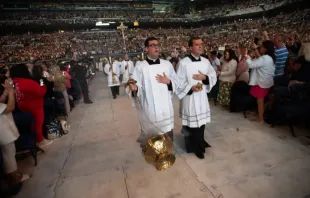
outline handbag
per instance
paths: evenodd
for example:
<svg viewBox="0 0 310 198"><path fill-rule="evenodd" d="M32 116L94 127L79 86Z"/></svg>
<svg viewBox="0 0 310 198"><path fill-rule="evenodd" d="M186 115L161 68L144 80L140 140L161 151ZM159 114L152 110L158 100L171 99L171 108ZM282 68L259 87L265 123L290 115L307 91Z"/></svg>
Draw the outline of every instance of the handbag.
<svg viewBox="0 0 310 198"><path fill-rule="evenodd" d="M47 139L50 140L61 137L64 133L64 132L60 123L58 119L54 118L52 121L45 125L46 135L47 133Z"/></svg>

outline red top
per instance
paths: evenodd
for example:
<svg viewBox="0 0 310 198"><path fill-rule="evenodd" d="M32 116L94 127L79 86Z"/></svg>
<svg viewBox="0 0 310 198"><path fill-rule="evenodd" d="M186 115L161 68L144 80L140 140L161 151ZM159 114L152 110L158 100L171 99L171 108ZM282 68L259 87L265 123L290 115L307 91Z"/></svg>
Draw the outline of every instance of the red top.
<svg viewBox="0 0 310 198"><path fill-rule="evenodd" d="M46 86L44 85L42 86L41 87L39 83L33 80L24 78L13 78L13 81L15 85L16 97L17 103L19 108L23 111L23 109L43 107L44 105L44 96L46 92Z"/></svg>
<svg viewBox="0 0 310 198"><path fill-rule="evenodd" d="M66 86L67 88L71 88L71 80L70 82L71 78L71 75L66 71L64 71L64 75L67 80L66 82Z"/></svg>

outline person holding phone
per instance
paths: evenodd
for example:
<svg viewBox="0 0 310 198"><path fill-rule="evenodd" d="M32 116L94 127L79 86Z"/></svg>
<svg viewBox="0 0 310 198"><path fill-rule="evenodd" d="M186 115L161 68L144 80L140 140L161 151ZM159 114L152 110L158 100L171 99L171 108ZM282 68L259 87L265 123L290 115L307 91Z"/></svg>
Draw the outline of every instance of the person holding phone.
<svg viewBox="0 0 310 198"><path fill-rule="evenodd" d="M6 90L1 97L0 106L0 122L1 126L0 141L0 150L3 157L5 175L7 173L9 185L10 187L29 179L29 176L25 174L19 173L17 169L17 165L15 157L16 151L14 142L18 139L19 133L13 119L12 112L15 108L15 94L13 86L13 83L11 79L7 79L2 85ZM7 104L3 103L3 99L8 100Z"/></svg>

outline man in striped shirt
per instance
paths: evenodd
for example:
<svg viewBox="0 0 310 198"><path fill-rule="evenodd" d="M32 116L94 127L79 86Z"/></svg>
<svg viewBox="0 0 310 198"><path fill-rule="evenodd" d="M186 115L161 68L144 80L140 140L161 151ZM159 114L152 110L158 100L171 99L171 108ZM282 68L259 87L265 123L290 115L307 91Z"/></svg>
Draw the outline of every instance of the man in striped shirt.
<svg viewBox="0 0 310 198"><path fill-rule="evenodd" d="M280 76L284 75L285 64L288 56L288 51L285 45L285 40L284 35L276 35L274 39L274 42L276 47L275 52L276 59L275 68L275 76Z"/></svg>

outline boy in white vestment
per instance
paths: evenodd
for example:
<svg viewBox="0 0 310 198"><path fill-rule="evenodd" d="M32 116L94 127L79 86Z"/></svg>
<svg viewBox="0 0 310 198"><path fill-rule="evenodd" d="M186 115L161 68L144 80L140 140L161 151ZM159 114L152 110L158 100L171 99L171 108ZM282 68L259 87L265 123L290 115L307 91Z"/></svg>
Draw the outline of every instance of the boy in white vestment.
<svg viewBox="0 0 310 198"><path fill-rule="evenodd" d="M142 108L143 116L140 115L141 123L148 123L148 125L152 127L146 127L141 124L141 134L137 141L142 145L146 143L147 139L154 135L157 135L163 133L167 133L173 141L174 113L172 101L172 93L176 88L177 81L177 76L171 63L170 62L159 58L159 54L160 46L158 41L155 37L146 38L145 45L145 50L148 54L147 58L139 63L135 68L133 74L133 79L137 81L136 85L130 84L130 87L134 97L137 96Z"/></svg>
<svg viewBox="0 0 310 198"><path fill-rule="evenodd" d="M115 60L114 60L112 64L109 63L109 62L105 65L104 70L105 72L108 76L108 85L110 88L112 93L113 99L116 99L117 95L119 95L119 93L120 79L119 81L120 71L119 62Z"/></svg>
<svg viewBox="0 0 310 198"><path fill-rule="evenodd" d="M210 147L210 146L204 139L205 124L210 122L210 109L207 94L216 83L217 80L216 73L209 61L205 58L200 56L203 52L203 41L198 37L194 37L189 40L189 45L191 52L189 56L181 60L177 72L178 77L182 85L177 88L176 93L180 100L180 115L183 127L182 132L185 136L185 140L187 152L194 152L197 157L201 159L204 159L205 148ZM197 87L197 83L202 84L202 88Z"/></svg>
<svg viewBox="0 0 310 198"><path fill-rule="evenodd" d="M130 60L129 59L128 54L125 54L124 59L121 63L121 73L123 73L122 85L123 84L125 84L125 86L132 75L133 74L134 66L133 62Z"/></svg>

